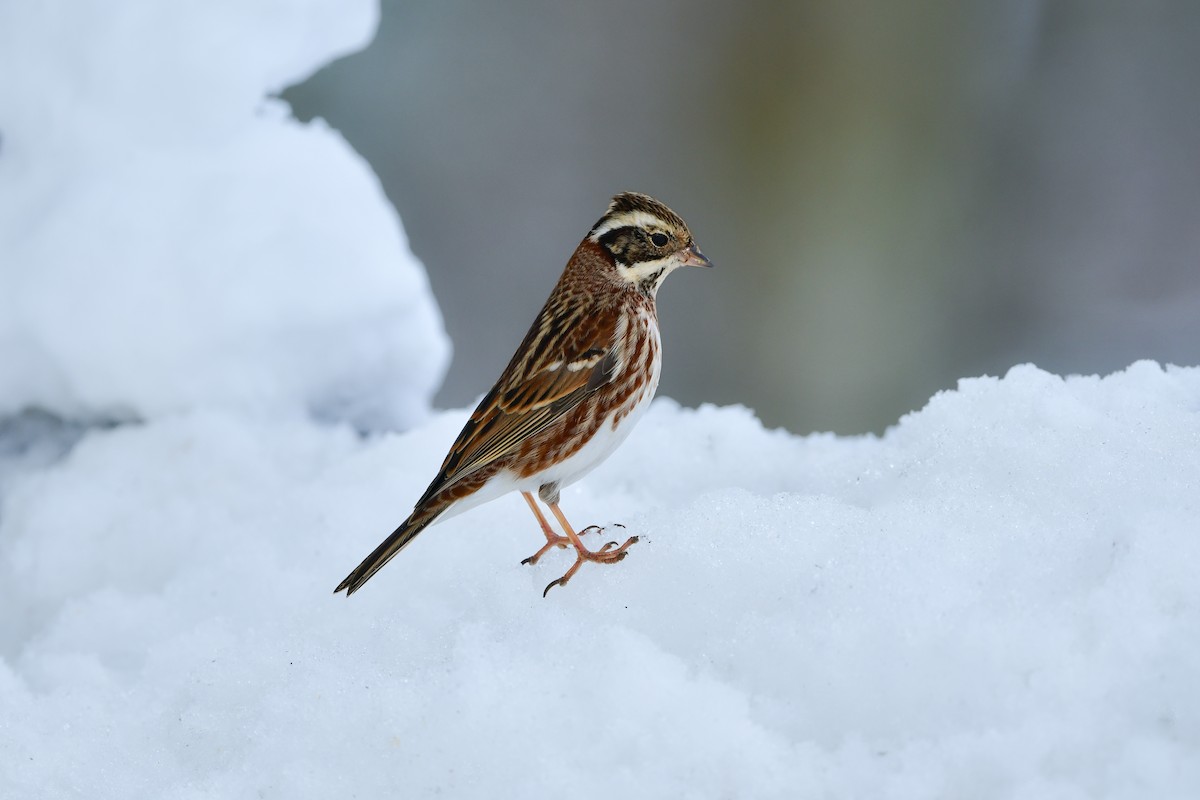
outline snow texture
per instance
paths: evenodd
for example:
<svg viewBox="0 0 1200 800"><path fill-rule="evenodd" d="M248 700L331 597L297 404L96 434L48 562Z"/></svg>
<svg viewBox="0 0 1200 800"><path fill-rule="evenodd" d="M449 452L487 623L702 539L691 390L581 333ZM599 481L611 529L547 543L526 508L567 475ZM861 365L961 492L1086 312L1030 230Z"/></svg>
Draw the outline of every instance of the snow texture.
<svg viewBox="0 0 1200 800"><path fill-rule="evenodd" d="M687 410L659 400L621 451L563 497L577 524L621 522L644 538L618 566L587 565L570 584L542 599L541 588L570 564L565 551L521 567L542 537L519 496L507 497L431 528L352 599L329 591L403 516L434 471L466 412L444 412L419 429L367 439L299 419L269 423L209 410L86 434L66 458L8 481L0 537L0 797L541 797L1182 798L1200 795L1200 501L1200 371L1141 362L1113 376L1060 378L1025 365L1003 377L964 380L878 438L797 437L765 429L742 407Z"/></svg>
<svg viewBox="0 0 1200 800"><path fill-rule="evenodd" d="M265 414L299 412L350 420L362 427L400 427L420 420L448 362L448 345L424 275L375 176L338 134L322 123L301 126L271 94L304 77L332 58L365 46L376 26L377 8L371 0L278 2L52 2L0 4L0 227L0 415L34 407L77 418L141 418L218 405Z"/></svg>
<svg viewBox="0 0 1200 800"><path fill-rule="evenodd" d="M563 496L576 525L622 523L643 538L619 566L587 565L567 587L540 594L571 562L565 551L521 567L543 540L521 499L510 496L433 527L350 600L331 588L402 519L435 471L467 412L442 412L420 424L447 353L435 305L371 174L331 130L293 123L264 95L364 41L374 22L370 3L289 3L11 3L0 6L0 75L39 76L40 83L0 82L0 715L0 798L654 797L723 798L1197 798L1200 789L1200 370L1141 362L1114 376L1060 378L1024 365L1003 377L965 380L880 437L795 436L765 429L743 408L684 409L661 399L614 457ZM355 428L388 424L409 429L362 438Z"/></svg>

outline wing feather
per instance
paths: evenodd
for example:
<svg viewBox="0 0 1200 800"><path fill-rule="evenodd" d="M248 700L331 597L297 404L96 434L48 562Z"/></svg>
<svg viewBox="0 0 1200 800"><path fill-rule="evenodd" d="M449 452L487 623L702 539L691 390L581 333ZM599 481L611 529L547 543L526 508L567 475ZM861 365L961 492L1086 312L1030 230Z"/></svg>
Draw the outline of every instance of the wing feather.
<svg viewBox="0 0 1200 800"><path fill-rule="evenodd" d="M578 303L556 304L557 292L550 299L494 388L485 396L457 438L435 479L417 506L484 467L517 452L525 440L549 428L591 394L612 379L618 364L615 342L620 322L617 310L610 307L581 307ZM575 308L575 314L563 316L564 305Z"/></svg>

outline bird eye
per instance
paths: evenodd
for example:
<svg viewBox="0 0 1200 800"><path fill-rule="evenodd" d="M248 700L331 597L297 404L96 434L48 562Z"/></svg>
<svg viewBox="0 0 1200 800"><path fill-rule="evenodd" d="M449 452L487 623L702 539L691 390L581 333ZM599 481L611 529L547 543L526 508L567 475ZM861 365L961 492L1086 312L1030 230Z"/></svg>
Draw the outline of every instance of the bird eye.
<svg viewBox="0 0 1200 800"><path fill-rule="evenodd" d="M663 247L668 243L669 237L665 234L660 232L656 232L651 234L650 238L653 244L657 247Z"/></svg>

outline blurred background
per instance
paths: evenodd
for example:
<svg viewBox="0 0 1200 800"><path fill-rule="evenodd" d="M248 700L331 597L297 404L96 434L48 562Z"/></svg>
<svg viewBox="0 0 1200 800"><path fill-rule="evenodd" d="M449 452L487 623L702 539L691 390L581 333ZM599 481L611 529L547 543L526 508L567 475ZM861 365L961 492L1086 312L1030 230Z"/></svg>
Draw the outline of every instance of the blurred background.
<svg viewBox="0 0 1200 800"><path fill-rule="evenodd" d="M797 431L878 432L960 377L1000 373L1025 360L1059 373L1112 372L1139 358L1200 365L1200 4L1188 2L918 0L909 3L622 0L589 4L531 0L494 4L384 1L376 42L283 93L298 118L325 117L370 162L402 217L414 250L426 266L456 351L438 405L466 406L487 389L507 361L574 248L617 190L653 193L683 215L718 270L675 274L658 295L666 357L661 393L684 402L747 403L768 423Z"/></svg>

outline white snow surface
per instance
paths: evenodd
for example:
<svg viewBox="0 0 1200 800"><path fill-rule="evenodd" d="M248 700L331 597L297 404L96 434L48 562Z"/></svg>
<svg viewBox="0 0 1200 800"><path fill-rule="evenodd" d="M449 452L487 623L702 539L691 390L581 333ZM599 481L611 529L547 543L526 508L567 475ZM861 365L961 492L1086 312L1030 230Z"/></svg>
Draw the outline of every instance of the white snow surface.
<svg viewBox="0 0 1200 800"><path fill-rule="evenodd" d="M1023 365L1002 378L966 379L879 437L796 436L764 429L748 410L657 403L621 449L562 500L575 525L626 523L588 541L642 537L618 566L586 565L567 587L541 593L571 562L560 550L532 568L518 563L545 541L520 497L509 496L432 527L350 600L331 590L403 517L434 473L467 412L427 414L449 349L422 271L373 175L333 130L292 121L271 93L368 40L377 18L373 1L48 2L0 4L0 611L0 798L640 798L1198 798L1200 781L1200 370L1142 362L1109 377L1057 377ZM357 429L408 428L362 438Z"/></svg>
<svg viewBox="0 0 1200 800"><path fill-rule="evenodd" d="M559 550L533 568L518 563L544 540L520 497L509 496L430 528L351 599L330 590L402 518L432 476L467 412L443 412L415 430L366 438L296 417L267 421L223 410L195 410L87 434L63 460L23 469L3 486L0 548L0 798L168 798L431 797L1195 798L1200 789L1200 370L1140 362L1112 376L1061 378L1024 365L1002 377L964 380L879 437L795 436L765 429L743 407L686 409L660 399L622 449L563 498L576 525L625 523L592 543L635 533L643 538L617 566L586 565L567 587L540 593L571 561Z"/></svg>
<svg viewBox="0 0 1200 800"><path fill-rule="evenodd" d="M267 414L294 412L351 420L361 427L404 427L422 418L446 366L449 346L422 270L375 176L339 135L320 122L302 126L270 95L370 41L379 13L373 0L301 0L291 3L218 0L199 2L48 0L0 4L0 379L0 415L34 407L77 418L140 418L215 406Z"/></svg>

